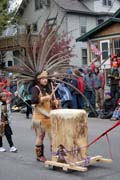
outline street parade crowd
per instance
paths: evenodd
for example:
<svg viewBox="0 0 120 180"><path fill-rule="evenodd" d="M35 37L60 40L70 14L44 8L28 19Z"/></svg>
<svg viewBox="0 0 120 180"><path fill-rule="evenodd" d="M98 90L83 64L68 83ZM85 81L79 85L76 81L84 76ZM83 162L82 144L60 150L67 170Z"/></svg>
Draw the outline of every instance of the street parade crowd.
<svg viewBox="0 0 120 180"><path fill-rule="evenodd" d="M0 82L0 152L4 152L6 151L3 146L2 137L5 135L9 144L11 152L17 152L17 149L14 145L12 138L13 133L9 123L10 113L16 111L22 111L23 107L25 110L26 118L29 119L32 113L32 128L35 129L36 135L35 149L36 159L39 161L44 162L46 159L44 155L44 143L43 143L46 132L47 133L51 143L51 128L49 112L53 109L85 109L88 113L88 117L98 117L102 119L109 119L116 122L120 117L120 78L119 61L117 55L111 55L111 72L106 76L109 81L110 91L105 92L105 79L103 71L98 67L93 64L85 69L80 68L76 69L71 69L73 68L67 70L68 77L66 76L63 82L56 81L53 77L50 81L48 78L48 71L43 71L35 75L35 80L28 83L18 84L17 80L12 73L5 77L1 77ZM72 74L74 77L73 79Z"/></svg>

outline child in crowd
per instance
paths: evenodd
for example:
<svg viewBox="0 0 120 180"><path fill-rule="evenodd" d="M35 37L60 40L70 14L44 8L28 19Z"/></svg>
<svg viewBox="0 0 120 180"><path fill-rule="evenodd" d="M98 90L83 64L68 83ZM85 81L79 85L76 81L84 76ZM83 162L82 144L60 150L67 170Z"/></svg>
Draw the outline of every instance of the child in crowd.
<svg viewBox="0 0 120 180"><path fill-rule="evenodd" d="M10 147L10 152L16 152L17 150L14 146L12 139L12 135L11 137L12 133L13 135L12 130L9 124L8 117L9 113L8 109L9 111L7 104L7 100L8 98L6 92L1 92L0 95L0 152L4 152L7 150L3 148L3 144L2 139L4 135L5 135Z"/></svg>
<svg viewBox="0 0 120 180"><path fill-rule="evenodd" d="M120 98L119 98L117 103L117 107L116 107L110 120L112 121L116 121L116 120L120 119Z"/></svg>

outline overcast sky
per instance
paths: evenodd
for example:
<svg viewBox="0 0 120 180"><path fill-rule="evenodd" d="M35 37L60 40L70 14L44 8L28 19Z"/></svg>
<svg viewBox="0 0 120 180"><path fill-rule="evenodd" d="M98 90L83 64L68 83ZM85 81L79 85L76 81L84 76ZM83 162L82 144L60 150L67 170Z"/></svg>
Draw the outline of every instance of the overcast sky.
<svg viewBox="0 0 120 180"><path fill-rule="evenodd" d="M14 0L12 4L10 9L13 9L17 7L22 1L23 0Z"/></svg>

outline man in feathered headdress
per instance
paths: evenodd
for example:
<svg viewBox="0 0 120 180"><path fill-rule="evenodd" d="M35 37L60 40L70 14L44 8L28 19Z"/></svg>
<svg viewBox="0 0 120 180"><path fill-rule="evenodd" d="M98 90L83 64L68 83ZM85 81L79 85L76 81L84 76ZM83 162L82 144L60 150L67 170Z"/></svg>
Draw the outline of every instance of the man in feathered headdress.
<svg viewBox="0 0 120 180"><path fill-rule="evenodd" d="M49 114L52 107L53 103L57 106L58 102L56 99L52 99L52 89L51 84L47 78L48 78L48 74L47 71L43 71L43 72L37 74L36 77L36 84L33 88L32 99L32 104L34 104L32 122L33 128L35 129L36 133L36 148L35 146L36 157L38 161L44 162L46 159L44 156L44 147L43 142L45 134L46 131L49 137L51 142L51 127L50 116Z"/></svg>

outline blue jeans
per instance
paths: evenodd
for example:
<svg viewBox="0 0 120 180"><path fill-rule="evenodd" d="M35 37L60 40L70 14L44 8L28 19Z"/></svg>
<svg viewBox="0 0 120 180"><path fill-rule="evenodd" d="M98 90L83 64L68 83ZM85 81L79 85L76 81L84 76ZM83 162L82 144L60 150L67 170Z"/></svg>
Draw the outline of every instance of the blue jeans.
<svg viewBox="0 0 120 180"><path fill-rule="evenodd" d="M77 98L77 94L72 94L72 109L78 109Z"/></svg>

